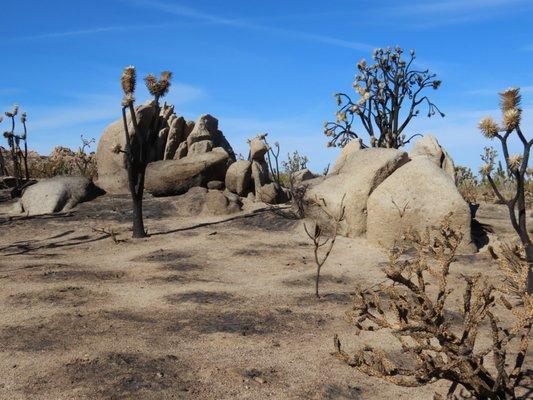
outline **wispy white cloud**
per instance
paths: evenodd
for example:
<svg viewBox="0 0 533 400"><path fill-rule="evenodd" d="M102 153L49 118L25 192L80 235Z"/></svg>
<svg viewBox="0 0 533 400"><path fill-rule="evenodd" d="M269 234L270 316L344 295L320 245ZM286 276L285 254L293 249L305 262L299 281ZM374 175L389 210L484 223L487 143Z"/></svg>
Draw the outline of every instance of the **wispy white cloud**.
<svg viewBox="0 0 533 400"><path fill-rule="evenodd" d="M75 30L69 30L49 32L39 33L30 35L11 38L8 40L23 41L47 39L57 39L73 37L99 35L115 32L127 32L135 30L144 30L154 28L160 29L176 25L162 24L139 24L135 25L128 25L95 27L91 28Z"/></svg>
<svg viewBox="0 0 533 400"><path fill-rule="evenodd" d="M89 29L79 30L63 31L43 33L38 34L19 37L13 39L18 40L26 40L39 39L58 38L91 35L116 31L123 31L129 28L128 27L122 26L110 26L108 27L98 27Z"/></svg>
<svg viewBox="0 0 533 400"><path fill-rule="evenodd" d="M422 29L433 28L441 26L474 23L485 20L499 18L504 14L514 13L527 8L532 8L533 3L528 0L446 0L444 1L428 1L404 2L376 9L377 14L398 17L402 17L400 20L408 21L404 25L410 29Z"/></svg>
<svg viewBox="0 0 533 400"><path fill-rule="evenodd" d="M411 2L403 5L390 7L388 10L410 14L430 14L453 13L460 13L481 10L487 10L493 8L507 7L517 4L527 4L529 0L450 0L446 1L441 1L419 2L415 3Z"/></svg>
<svg viewBox="0 0 533 400"><path fill-rule="evenodd" d="M348 48L361 51L369 51L375 47L365 43L352 41L348 41L325 35L318 34L289 29L279 28L271 26L257 24L247 20L236 18L234 19L212 14L206 13L196 9L175 3L169 3L157 0L128 0L126 4L159 9L162 12L182 17L190 18L195 20L243 29L261 31L271 34L283 35L297 39L332 45L332 46Z"/></svg>

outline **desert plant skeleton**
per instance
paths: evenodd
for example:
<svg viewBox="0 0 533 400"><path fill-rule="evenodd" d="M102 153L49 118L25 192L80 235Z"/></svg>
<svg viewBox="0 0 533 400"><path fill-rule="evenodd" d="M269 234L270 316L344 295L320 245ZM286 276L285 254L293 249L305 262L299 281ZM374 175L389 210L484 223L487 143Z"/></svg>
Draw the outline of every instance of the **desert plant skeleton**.
<svg viewBox="0 0 533 400"><path fill-rule="evenodd" d="M327 209L327 205L323 199L315 200L316 203L329 218L333 225L332 233L323 240L324 230L315 221L314 225L314 229L313 233L310 232L304 223L304 230L313 243L314 248L313 252L314 256L314 260L317 268L315 280L315 296L319 299L319 286L321 269L329 257L334 246L337 237L339 225L344 218L345 212L344 202L345 194L341 201L339 209L336 215ZM319 252L322 247L327 245L322 257Z"/></svg>
<svg viewBox="0 0 533 400"><path fill-rule="evenodd" d="M365 346L351 355L342 350L339 338L335 337L336 356L349 365L368 375L381 378L400 386L415 387L442 380L451 382L446 399L456 399L456 391L461 390L478 399L516 399L516 390L523 377L523 367L533 320L533 298L527 291L527 263L520 258L519 251L503 246L498 261L505 280L495 283L478 275L471 276L461 275L466 283L463 294L463 303L458 328L448 311L449 296L453 290L449 286L450 267L454 260L457 249L462 239L445 220L437 232L426 231L423 235L411 234L408 241L397 246L390 253L389 265L384 272L391 284L380 284L378 290L363 289L358 291L349 319L359 333L363 331L386 331L396 339L402 348L402 353L412 361L412 365L395 361L381 349ZM502 326L494 311L499 308L512 311L516 321L513 326ZM493 345L484 348L476 345L478 336L485 326L489 330ZM508 352L513 342L517 342L518 353L509 367ZM413 245L416 255L406 258L406 253ZM493 366L488 366L488 353L492 353ZM442 395L436 394L434 399L444 399ZM436 292L431 289L436 280Z"/></svg>

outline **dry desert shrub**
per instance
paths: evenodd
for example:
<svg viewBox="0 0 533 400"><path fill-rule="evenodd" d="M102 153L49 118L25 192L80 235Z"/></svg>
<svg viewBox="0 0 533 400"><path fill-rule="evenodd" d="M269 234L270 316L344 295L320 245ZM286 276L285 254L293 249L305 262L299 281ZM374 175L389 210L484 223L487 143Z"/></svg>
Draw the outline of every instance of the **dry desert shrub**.
<svg viewBox="0 0 533 400"><path fill-rule="evenodd" d="M503 247L497 259L504 279L492 281L479 275L461 275L464 282L462 289L462 305L456 314L452 312L450 295L454 289L450 287L449 272L462 237L445 221L438 231L430 234L429 230L423 235L408 235L408 240L392 249L388 266L385 270L387 280L376 289L362 289L357 292L353 308L347 315L357 334L363 331L385 331L401 345L403 361L395 360L381 349L366 345L352 354L343 351L339 339L335 337L336 356L350 366L368 375L381 378L400 386L417 387L441 380L450 381L450 386L447 395L435 394L435 399L456 399L462 396L480 399L517 399L516 391L524 376L523 368L533 319L533 297L527 293L527 263L518 249ZM504 323L496 316L511 312L515 323ZM478 339L483 333L491 337L491 344L484 347ZM414 250L414 255L409 255L408 250Z"/></svg>

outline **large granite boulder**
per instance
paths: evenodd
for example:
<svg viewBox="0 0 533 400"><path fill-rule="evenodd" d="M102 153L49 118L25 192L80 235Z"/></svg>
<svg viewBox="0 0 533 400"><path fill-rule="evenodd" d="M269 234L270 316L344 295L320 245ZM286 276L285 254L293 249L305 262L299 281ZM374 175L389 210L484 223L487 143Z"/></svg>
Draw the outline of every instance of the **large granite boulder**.
<svg viewBox="0 0 533 400"><path fill-rule="evenodd" d="M409 158L414 159L421 157L427 158L440 168L455 182L455 168L453 160L443 147L440 145L435 137L431 135L426 135L414 143L413 147L409 153Z"/></svg>
<svg viewBox="0 0 533 400"><path fill-rule="evenodd" d="M226 174L225 181L225 185L227 189L231 192L236 194L240 196L246 196L251 189L251 162L247 160L239 160L234 163L230 165Z"/></svg>
<svg viewBox="0 0 533 400"><path fill-rule="evenodd" d="M311 184L307 191L304 199L307 216L316 220L318 224L324 228L330 228L331 218L323 211L323 207L327 208L328 212L335 215L339 213L341 206L341 202L344 196L343 205L345 209L345 218L340 224L338 232L342 236L355 237L364 234L367 228L367 201L372 192L390 175L400 167L409 161L406 153L400 150L380 148L359 149L346 158L335 172L328 175L323 179L316 179L316 185L311 183L315 180L309 181Z"/></svg>
<svg viewBox="0 0 533 400"><path fill-rule="evenodd" d="M209 181L218 180L224 180L228 167L232 161L228 153L223 148L215 148L211 151L206 153L190 155L180 159L157 161L149 164L146 171L145 190L155 196L165 196L182 194L191 188L197 186L206 186Z"/></svg>
<svg viewBox="0 0 533 400"><path fill-rule="evenodd" d="M437 227L447 215L451 214L451 226L463 233L463 248L470 248L470 236L471 215L469 207L463 199L449 175L432 160L426 157L417 157L397 170L380 184L371 194L368 200L367 233L367 238L371 241L389 249L408 230L423 232L428 228Z"/></svg>
<svg viewBox="0 0 533 400"><path fill-rule="evenodd" d="M357 152L362 149L362 143L360 139L353 139L346 144L341 150L339 155L336 160L333 166L329 172L329 174L336 174L340 172L343 168L348 159L354 157Z"/></svg>
<svg viewBox="0 0 533 400"><path fill-rule="evenodd" d="M127 172L125 166L124 153L120 153L116 154L113 149L118 146L124 150L126 142L123 122L122 117L106 127L101 137L97 148L96 157L98 176L97 185L109 193L129 193ZM147 129L152 120L155 110L154 106L149 102L136 108L136 114L137 120L141 129ZM128 112L128 130L131 136L134 130Z"/></svg>
<svg viewBox="0 0 533 400"><path fill-rule="evenodd" d="M97 187L88 179L84 177L64 176L57 176L49 179L44 179L26 188L18 204L20 212L23 212L30 216L36 215L49 214L69 210L76 206L78 203L91 200L104 192Z"/></svg>

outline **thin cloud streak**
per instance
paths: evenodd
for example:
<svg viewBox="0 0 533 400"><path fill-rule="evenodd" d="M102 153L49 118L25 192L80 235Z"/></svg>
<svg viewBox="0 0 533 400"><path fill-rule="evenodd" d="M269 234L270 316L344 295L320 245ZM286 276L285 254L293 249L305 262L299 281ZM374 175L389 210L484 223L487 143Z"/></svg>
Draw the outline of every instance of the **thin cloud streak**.
<svg viewBox="0 0 533 400"><path fill-rule="evenodd" d="M423 3L410 3L409 5L393 6L388 8L389 11L398 12L402 12L408 14L427 14L450 13L458 13L477 10L485 10L489 8L506 7L515 4L527 4L527 0L449 0L451 1L446 1Z"/></svg>
<svg viewBox="0 0 533 400"><path fill-rule="evenodd" d="M192 8L173 3L171 4L158 1L136 0L129 0L126 4L132 4L143 7L149 7L156 8L164 12L178 16L185 17L216 24L251 30L262 31L273 34L281 34L300 39L318 42L338 47L348 48L361 51L370 51L375 47L365 43L348 41L328 36L294 30L278 28L265 25L254 24L242 19L230 19L202 12Z"/></svg>

